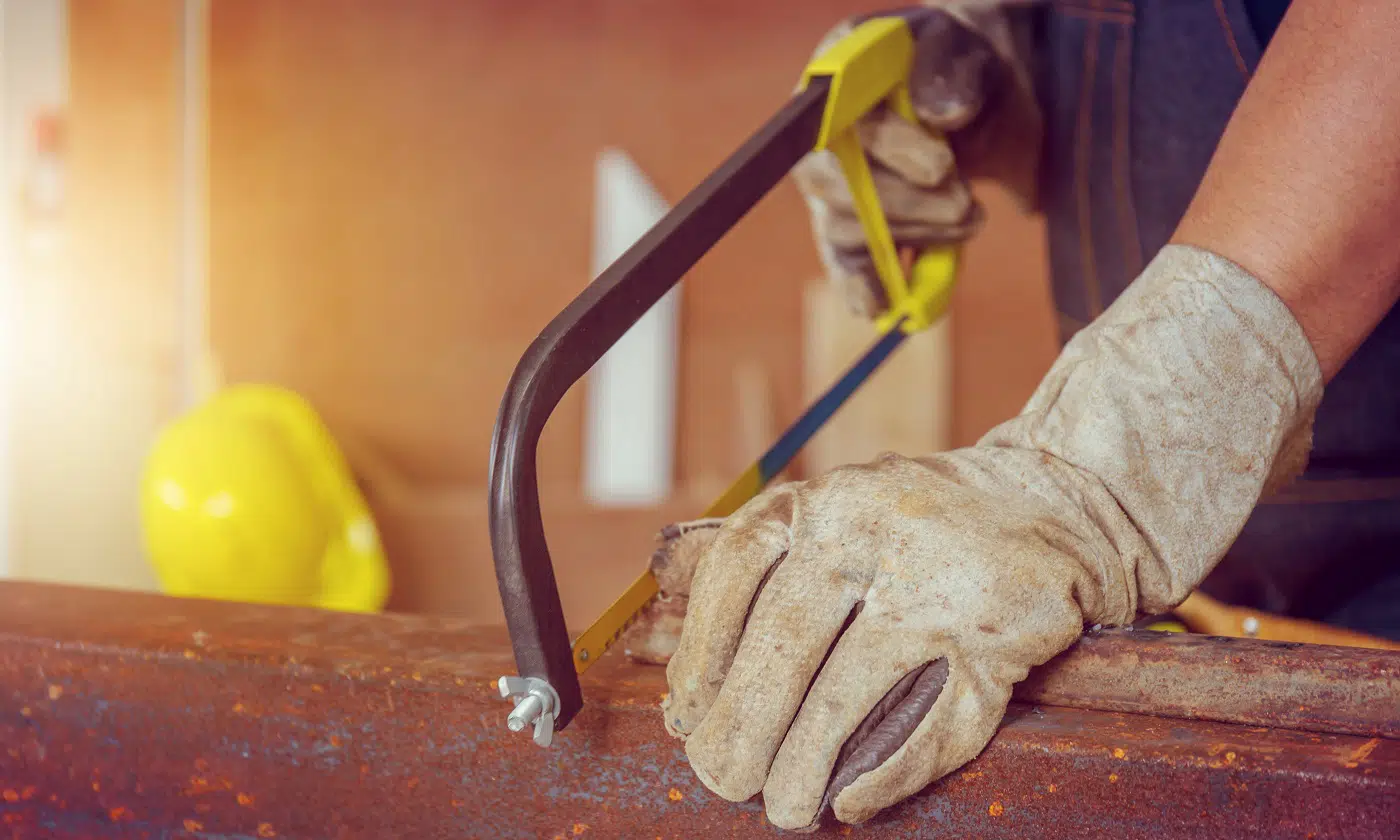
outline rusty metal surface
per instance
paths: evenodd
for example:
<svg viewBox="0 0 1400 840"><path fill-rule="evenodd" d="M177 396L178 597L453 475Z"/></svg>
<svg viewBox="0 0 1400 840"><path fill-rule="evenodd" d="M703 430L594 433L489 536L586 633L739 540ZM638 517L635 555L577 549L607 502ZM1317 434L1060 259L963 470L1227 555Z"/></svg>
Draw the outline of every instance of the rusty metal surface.
<svg viewBox="0 0 1400 840"><path fill-rule="evenodd" d="M490 682L511 660L504 633L469 629L448 620L349 616L174 600L20 584L2 584L0 602L0 837L754 837L780 834L763 822L759 803L735 805L715 799L692 777L678 743L663 736L656 707L665 682L659 669L611 661L590 670L585 688L595 699L547 751L503 727L506 709ZM852 834L861 837L1393 837L1400 806L1400 741L1046 706L1015 705L990 747L966 768ZM842 837L842 827L827 826L822 834Z"/></svg>
<svg viewBox="0 0 1400 840"><path fill-rule="evenodd" d="M1029 702L1323 732L1400 738L1400 652L1182 634L1115 631L1085 634L1070 650L1038 669L1016 689L1016 698Z"/></svg>

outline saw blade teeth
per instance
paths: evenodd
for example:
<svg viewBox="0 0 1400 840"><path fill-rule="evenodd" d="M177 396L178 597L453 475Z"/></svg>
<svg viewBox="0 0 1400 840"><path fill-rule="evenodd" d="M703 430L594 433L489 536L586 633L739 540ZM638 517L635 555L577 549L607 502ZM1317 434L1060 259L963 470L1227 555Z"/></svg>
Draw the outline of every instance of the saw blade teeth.
<svg viewBox="0 0 1400 840"><path fill-rule="evenodd" d="M599 646L597 656L591 657L595 659L607 653L618 641L625 632L638 621L643 610L639 609L621 624L618 627L615 631L605 638Z"/></svg>
<svg viewBox="0 0 1400 840"><path fill-rule="evenodd" d="M614 633L609 636L604 646L605 648L609 647L617 641L637 620L640 614L640 610L638 613L634 614L621 624Z"/></svg>

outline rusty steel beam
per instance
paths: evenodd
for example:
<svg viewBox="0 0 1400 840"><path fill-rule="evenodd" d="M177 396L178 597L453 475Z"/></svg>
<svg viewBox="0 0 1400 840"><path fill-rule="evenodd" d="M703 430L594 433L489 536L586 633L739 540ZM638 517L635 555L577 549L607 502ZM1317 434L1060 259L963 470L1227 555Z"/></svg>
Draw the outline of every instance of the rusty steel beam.
<svg viewBox="0 0 1400 840"><path fill-rule="evenodd" d="M1171 717L1400 739L1400 652L1185 634L1113 631L1086 634L1068 651L1035 671L1016 688L1015 697L1026 702Z"/></svg>
<svg viewBox="0 0 1400 840"><path fill-rule="evenodd" d="M737 806L714 798L693 778L679 744L663 734L656 705L666 684L659 668L602 662L586 678L589 705L548 750L502 726L507 707L494 692L493 679L512 665L504 634L441 619L342 615L11 583L0 587L0 837L639 837L776 836L756 801ZM970 765L854 832L860 837L1393 837L1400 806L1400 741L1385 735L1360 735L1185 719L1214 715L1210 701L1167 684L1173 657L1184 680L1231 673L1239 685L1224 705L1248 708L1248 683L1269 672L1260 692L1282 684L1270 668L1301 667L1308 685L1311 655L1333 662L1322 670L1374 692L1394 683L1396 655L1297 648L1290 652L1249 642L1164 641L1154 634L1102 634L1085 641L1038 677L1049 694L1088 680L1107 683L1108 701L1147 710L1156 700L1133 694L1155 685L1175 717L1015 703L990 747ZM1354 715L1322 715L1304 722L1365 731ZM1378 730L1392 731L1400 706L1393 693L1376 717ZM1254 714L1287 716L1260 694ZM1134 686L1131 670L1152 675ZM1333 693L1350 697L1339 678Z"/></svg>

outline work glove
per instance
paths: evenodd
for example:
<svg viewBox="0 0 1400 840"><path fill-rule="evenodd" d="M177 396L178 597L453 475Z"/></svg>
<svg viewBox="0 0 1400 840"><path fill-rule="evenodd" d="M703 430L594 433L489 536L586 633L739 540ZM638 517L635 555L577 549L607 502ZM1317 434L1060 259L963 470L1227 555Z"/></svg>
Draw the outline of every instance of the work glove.
<svg viewBox="0 0 1400 840"><path fill-rule="evenodd" d="M1014 0L948 0L937 5L915 6L891 12L908 20L916 41L910 93L920 124L915 126L883 106L868 114L857 126L897 248L921 250L931 245L961 242L977 231L983 215L966 182L972 176L1002 181L1028 208L1032 203L1043 126L1028 68L1027 3ZM829 279L840 289L853 312L871 318L887 308L887 298L873 266L847 184L834 154L823 151L808 156L794 171L794 177L810 209L818 251ZM818 54L850 32L862 19L856 17L837 26L818 46Z"/></svg>
<svg viewBox="0 0 1400 840"><path fill-rule="evenodd" d="M1275 294L1235 264L1190 246L1168 246L1105 314L1071 340L1023 411L972 447L921 458L891 456L767 490L723 522L670 530L685 549L668 557L698 556L678 648L667 664L669 692L662 704L666 730L683 739L692 768L709 790L737 802L763 792L769 821L792 830L816 825L828 804L842 822L859 823L967 762L984 748L1004 714L1014 684L1076 640L1086 625L1124 625L1143 613L1165 612L1182 600L1224 554L1262 494L1302 472L1322 386L1319 365L1299 325ZM679 597L683 582L666 583Z"/></svg>

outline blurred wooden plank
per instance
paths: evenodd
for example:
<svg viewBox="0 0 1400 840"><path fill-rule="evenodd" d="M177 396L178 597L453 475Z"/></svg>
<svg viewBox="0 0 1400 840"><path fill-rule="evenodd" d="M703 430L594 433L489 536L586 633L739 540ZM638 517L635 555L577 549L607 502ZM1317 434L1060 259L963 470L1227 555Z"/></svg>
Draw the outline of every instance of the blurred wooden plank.
<svg viewBox="0 0 1400 840"><path fill-rule="evenodd" d="M888 450L915 457L949 447L953 415L951 318L945 318L940 324L918 335L911 336L809 443L803 458L804 475L813 476L844 464L867 461ZM815 281L805 291L804 350L804 391L809 402L826 390L877 337L873 325L849 313L840 292L824 281Z"/></svg>

